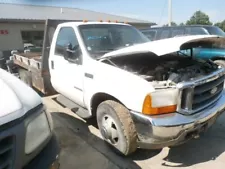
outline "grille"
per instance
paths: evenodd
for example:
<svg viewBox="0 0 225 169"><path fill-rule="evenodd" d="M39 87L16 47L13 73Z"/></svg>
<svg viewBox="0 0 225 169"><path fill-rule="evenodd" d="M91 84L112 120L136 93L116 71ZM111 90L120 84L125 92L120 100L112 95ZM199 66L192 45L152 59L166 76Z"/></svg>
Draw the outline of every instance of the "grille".
<svg viewBox="0 0 225 169"><path fill-rule="evenodd" d="M0 169L11 169L13 164L13 160L14 156L13 155L14 141L13 136L11 136L1 139L0 140Z"/></svg>
<svg viewBox="0 0 225 169"><path fill-rule="evenodd" d="M216 80L199 86L195 87L193 95L193 98L192 109L197 111L203 107L204 107L212 103L213 103L218 100L223 90L224 82L224 75Z"/></svg>
<svg viewBox="0 0 225 169"><path fill-rule="evenodd" d="M218 76L212 80L203 79L205 80L203 81L200 80L196 82L193 82L193 84L188 83L185 87L185 83L182 88L181 90L180 88L181 93L181 97L180 95L181 101L178 111L185 114L190 114L195 113L215 104L216 102L220 97L222 93L224 86L224 80L225 78L224 73L222 76Z"/></svg>

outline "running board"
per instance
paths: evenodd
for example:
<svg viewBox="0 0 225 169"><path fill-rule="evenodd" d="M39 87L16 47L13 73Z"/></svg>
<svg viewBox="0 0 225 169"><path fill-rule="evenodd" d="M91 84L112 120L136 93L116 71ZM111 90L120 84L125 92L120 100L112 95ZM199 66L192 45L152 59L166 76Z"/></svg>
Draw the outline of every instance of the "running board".
<svg viewBox="0 0 225 169"><path fill-rule="evenodd" d="M63 106L68 108L73 112L82 118L87 119L87 118L91 118L92 116L88 111L88 110L80 106L64 96L60 94L57 98L56 96L56 101Z"/></svg>

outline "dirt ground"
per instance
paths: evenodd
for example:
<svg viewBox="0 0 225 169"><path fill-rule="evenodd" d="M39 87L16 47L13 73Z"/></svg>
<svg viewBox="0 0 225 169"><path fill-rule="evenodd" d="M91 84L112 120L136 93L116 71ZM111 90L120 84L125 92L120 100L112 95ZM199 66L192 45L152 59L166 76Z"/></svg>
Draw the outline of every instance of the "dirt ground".
<svg viewBox="0 0 225 169"><path fill-rule="evenodd" d="M60 157L61 169L135 169L169 169L174 168L197 169L225 169L225 114L220 117L212 128L198 139L197 140L193 140L181 146L174 148L165 148L161 150L140 150L128 157L121 157L114 153L103 141L97 128L95 120L89 121L85 121L81 119L68 109L63 107L54 101L55 96L43 98L49 112L51 112L55 126L55 132L61 146L61 152Z"/></svg>

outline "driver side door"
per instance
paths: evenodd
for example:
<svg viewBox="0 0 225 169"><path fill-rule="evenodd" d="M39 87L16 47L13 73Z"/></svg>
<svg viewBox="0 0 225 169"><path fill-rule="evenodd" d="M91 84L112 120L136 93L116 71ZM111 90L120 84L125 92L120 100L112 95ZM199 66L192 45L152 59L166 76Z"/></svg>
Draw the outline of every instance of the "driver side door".
<svg viewBox="0 0 225 169"><path fill-rule="evenodd" d="M54 88L61 94L81 106L84 106L83 97L83 76L82 57L82 53L73 27L62 27L59 31L58 36L56 40L56 44L54 53L50 60L51 77Z"/></svg>

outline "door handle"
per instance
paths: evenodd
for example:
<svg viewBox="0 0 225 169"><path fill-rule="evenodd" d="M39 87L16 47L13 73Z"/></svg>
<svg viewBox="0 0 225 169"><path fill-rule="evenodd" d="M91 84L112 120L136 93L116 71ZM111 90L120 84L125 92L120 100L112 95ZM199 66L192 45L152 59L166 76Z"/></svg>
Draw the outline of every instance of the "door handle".
<svg viewBox="0 0 225 169"><path fill-rule="evenodd" d="M51 60L51 69L54 69L54 61Z"/></svg>
<svg viewBox="0 0 225 169"><path fill-rule="evenodd" d="M94 78L94 75L89 73L85 73L85 77L92 79Z"/></svg>

